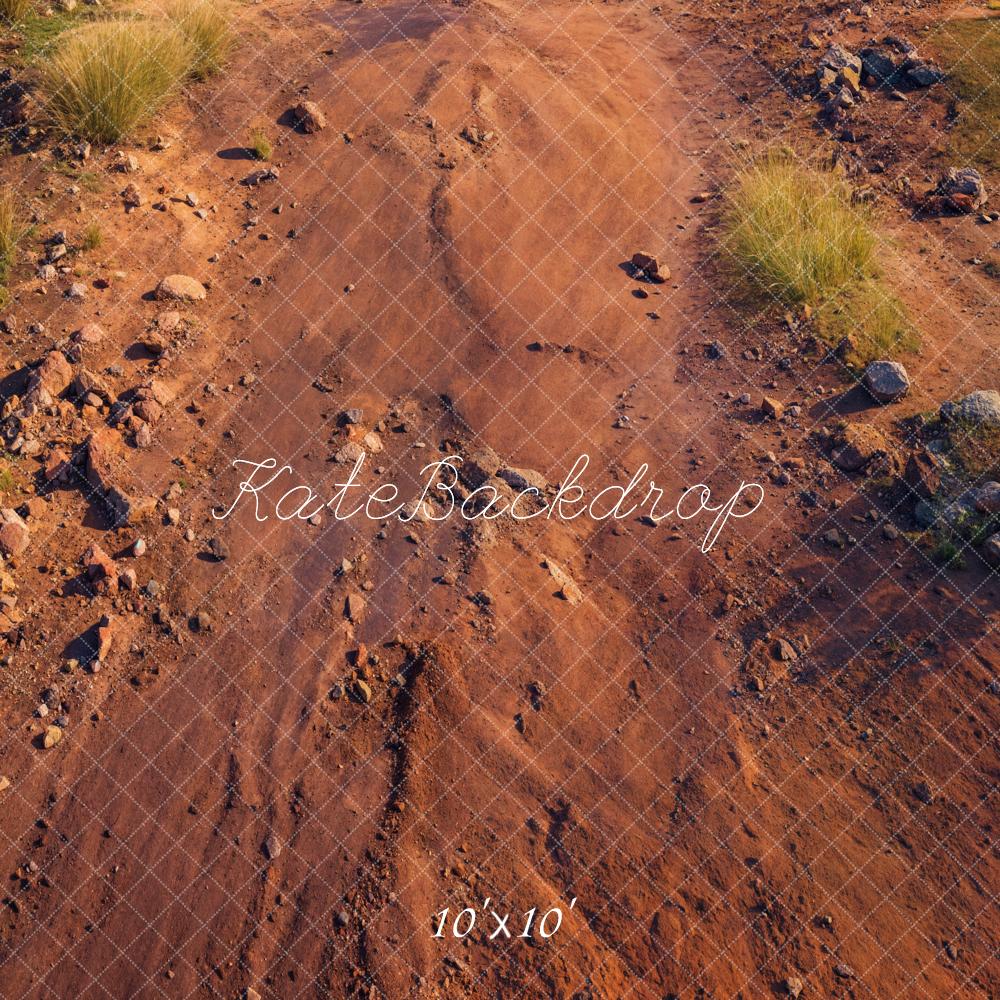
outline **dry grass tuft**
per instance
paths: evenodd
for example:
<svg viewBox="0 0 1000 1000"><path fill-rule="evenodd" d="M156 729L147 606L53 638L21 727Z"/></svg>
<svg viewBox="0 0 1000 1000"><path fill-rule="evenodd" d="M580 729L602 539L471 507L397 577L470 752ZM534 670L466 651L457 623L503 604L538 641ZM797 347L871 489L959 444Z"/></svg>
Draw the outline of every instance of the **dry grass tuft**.
<svg viewBox="0 0 1000 1000"><path fill-rule="evenodd" d="M262 161L266 161L270 159L273 154L273 147L265 131L261 128L256 128L251 131L249 141L249 148L255 158Z"/></svg>
<svg viewBox="0 0 1000 1000"><path fill-rule="evenodd" d="M14 192L10 186L0 186L0 285L4 284L16 262L18 244L30 228L24 220Z"/></svg>
<svg viewBox="0 0 1000 1000"><path fill-rule="evenodd" d="M190 70L191 75L202 80L221 69L232 47L233 39L229 16L224 8L207 0L174 0L167 8L167 17L182 33L190 43L193 53L193 60Z"/></svg>
<svg viewBox="0 0 1000 1000"><path fill-rule="evenodd" d="M97 142L114 142L146 121L181 84L190 71L194 59L190 42L172 23L160 20L113 19L89 24L69 33L41 68L42 88L47 100L48 113L56 126L69 133Z"/></svg>
<svg viewBox="0 0 1000 1000"><path fill-rule="evenodd" d="M0 22L17 24L25 20L32 8L32 0L0 0Z"/></svg>
<svg viewBox="0 0 1000 1000"><path fill-rule="evenodd" d="M883 282L876 263L880 245L868 210L852 203L850 186L831 172L809 167L787 151L774 151L751 161L738 171L726 198L721 239L722 250L738 279L786 307L811 306L821 335L834 342L850 334L857 344L854 360L861 362L915 347L915 336L901 301Z"/></svg>

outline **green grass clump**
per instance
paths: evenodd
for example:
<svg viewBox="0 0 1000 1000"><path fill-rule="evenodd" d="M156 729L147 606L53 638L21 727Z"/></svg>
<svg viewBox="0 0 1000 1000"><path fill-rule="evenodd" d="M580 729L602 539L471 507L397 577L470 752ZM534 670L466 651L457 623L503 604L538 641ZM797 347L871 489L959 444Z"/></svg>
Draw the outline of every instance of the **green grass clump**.
<svg viewBox="0 0 1000 1000"><path fill-rule="evenodd" d="M5 495L13 493L17 490L17 483L10 469L5 464L0 464L0 495Z"/></svg>
<svg viewBox="0 0 1000 1000"><path fill-rule="evenodd" d="M264 161L270 160L273 153L273 147L268 137L262 128L255 128L250 132L249 147L254 157L259 160Z"/></svg>
<svg viewBox="0 0 1000 1000"><path fill-rule="evenodd" d="M737 278L786 308L808 306L814 311L818 332L833 343L850 334L857 345L854 360L860 363L915 346L915 337L901 302L882 279L876 262L881 246L868 209L852 202L850 185L831 172L809 166L787 151L774 151L751 161L739 170L727 195L722 220L721 248Z"/></svg>
<svg viewBox="0 0 1000 1000"><path fill-rule="evenodd" d="M961 158L992 169L1000 168L1000 76L997 71L1000 61L1000 20L993 18L953 19L940 24L929 40L949 78L947 87L959 96L957 120L951 132L951 145L954 153Z"/></svg>
<svg viewBox="0 0 1000 1000"><path fill-rule="evenodd" d="M17 24L25 20L32 8L32 0L0 0L0 22Z"/></svg>
<svg viewBox="0 0 1000 1000"><path fill-rule="evenodd" d="M160 20L113 19L92 23L69 32L42 66L41 81L49 115L56 126L68 133L99 142L114 142L148 120L170 94L178 88L190 71L194 59L190 43L172 23Z"/></svg>
<svg viewBox="0 0 1000 1000"><path fill-rule="evenodd" d="M218 4L203 0L174 0L167 9L167 16L189 41L193 52L193 61L190 70L191 75L199 79L204 79L221 69L232 47L233 38L228 13Z"/></svg>
<svg viewBox="0 0 1000 1000"><path fill-rule="evenodd" d="M16 262L18 244L30 228L24 220L14 192L10 186L0 186L0 286L5 284Z"/></svg>

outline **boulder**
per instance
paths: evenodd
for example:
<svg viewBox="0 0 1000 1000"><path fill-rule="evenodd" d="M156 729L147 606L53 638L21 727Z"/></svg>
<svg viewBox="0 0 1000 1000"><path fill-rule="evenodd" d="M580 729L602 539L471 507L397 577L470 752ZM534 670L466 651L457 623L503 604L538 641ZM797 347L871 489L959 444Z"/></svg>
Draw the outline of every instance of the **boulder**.
<svg viewBox="0 0 1000 1000"><path fill-rule="evenodd" d="M898 466L898 457L892 445L883 433L872 425L864 423L854 423L845 425L840 436L841 442L832 455L833 464L841 470L851 472L863 470L874 464L882 471L890 471Z"/></svg>
<svg viewBox="0 0 1000 1000"><path fill-rule="evenodd" d="M939 180L932 194L944 199L947 204L956 211L967 213L978 210L985 205L988 199L981 176L975 168L967 167L965 168L950 168Z"/></svg>
<svg viewBox="0 0 1000 1000"><path fill-rule="evenodd" d="M103 329L96 323L88 323L83 326L72 334L71 339L74 343L83 344L96 344L103 340L105 335Z"/></svg>
<svg viewBox="0 0 1000 1000"><path fill-rule="evenodd" d="M204 286L197 280L189 276L181 274L171 274L161 279L156 288L154 294L157 299L187 302L198 301L206 298L207 292Z"/></svg>
<svg viewBox="0 0 1000 1000"><path fill-rule="evenodd" d="M910 381L904 366L898 362L885 360L877 360L869 363L864 372L863 383L870 395L880 404L896 402L906 396L910 388Z"/></svg>
<svg viewBox="0 0 1000 1000"><path fill-rule="evenodd" d="M299 128L306 133L315 133L326 127L326 120L324 114L316 103L309 101L304 101L295 106L292 110L292 116Z"/></svg>
<svg viewBox="0 0 1000 1000"><path fill-rule="evenodd" d="M978 390L956 401L948 401L942 404L939 412L943 421L958 421L978 426L1000 427L1000 393L996 390Z"/></svg>

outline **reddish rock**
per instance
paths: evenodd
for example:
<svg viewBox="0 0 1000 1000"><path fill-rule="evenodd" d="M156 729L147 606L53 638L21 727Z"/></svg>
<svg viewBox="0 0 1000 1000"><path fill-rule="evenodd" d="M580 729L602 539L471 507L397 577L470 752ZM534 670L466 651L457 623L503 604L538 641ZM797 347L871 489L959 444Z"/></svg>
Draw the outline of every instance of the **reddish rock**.
<svg viewBox="0 0 1000 1000"><path fill-rule="evenodd" d="M326 127L326 120L322 111L316 103L309 101L298 103L292 110L292 115L298 127L305 133L315 133Z"/></svg>
<svg viewBox="0 0 1000 1000"><path fill-rule="evenodd" d="M0 553L6 558L17 556L26 549L30 541L30 533L24 521L15 515L13 519L5 520L0 526Z"/></svg>
<svg viewBox="0 0 1000 1000"><path fill-rule="evenodd" d="M833 464L844 471L860 471L867 468L871 473L882 472L888 473L898 468L899 462L898 457L892 445L882 432L872 425L863 423L847 424L841 434L841 443L832 456Z"/></svg>
<svg viewBox="0 0 1000 1000"><path fill-rule="evenodd" d="M43 467L43 477L46 482L63 482L68 479L70 467L70 458L61 448L54 448L49 452Z"/></svg>
<svg viewBox="0 0 1000 1000"><path fill-rule="evenodd" d="M73 379L74 375L72 368L61 351L51 351L31 375L28 382L28 393L37 395L41 391L47 392L50 396L55 397L62 393L69 385Z"/></svg>
<svg viewBox="0 0 1000 1000"><path fill-rule="evenodd" d="M127 494L116 485L123 463L124 444L120 434L112 428L103 426L93 432L87 442L86 478L88 482L107 506L114 526L120 526L128 522L131 510L131 502Z"/></svg>
<svg viewBox="0 0 1000 1000"><path fill-rule="evenodd" d="M669 279L670 275L669 268L660 265L656 257L644 251L634 253L631 259L631 266L636 277L644 278L655 283L662 283Z"/></svg>
<svg viewBox="0 0 1000 1000"><path fill-rule="evenodd" d="M941 485L941 478L938 461L933 454L924 448L911 454L908 458L904 473L904 480L913 492L922 499L928 499L937 493Z"/></svg>
<svg viewBox="0 0 1000 1000"><path fill-rule="evenodd" d="M117 567L113 559L98 545L94 544L88 549L83 558L84 567L95 593L115 593L118 589L118 574Z"/></svg>
<svg viewBox="0 0 1000 1000"><path fill-rule="evenodd" d="M103 663L110 653L111 649L117 629L113 617L109 615L104 615L99 624L97 630L97 635L98 645L96 653L96 657L97 661Z"/></svg>
<svg viewBox="0 0 1000 1000"><path fill-rule="evenodd" d="M764 416L769 417L775 420L780 420L784 413L784 405L779 401L771 397L764 396L762 400L760 409Z"/></svg>

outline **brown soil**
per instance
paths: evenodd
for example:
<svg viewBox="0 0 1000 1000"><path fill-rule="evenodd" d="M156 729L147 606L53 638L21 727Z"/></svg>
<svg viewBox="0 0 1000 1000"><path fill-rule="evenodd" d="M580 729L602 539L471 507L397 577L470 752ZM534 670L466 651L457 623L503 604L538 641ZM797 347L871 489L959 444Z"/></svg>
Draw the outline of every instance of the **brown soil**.
<svg viewBox="0 0 1000 1000"><path fill-rule="evenodd" d="M99 505L74 485L33 501L31 547L13 562L23 622L3 664L2 859L10 878L0 925L0 994L6 997L300 996L767 997L799 977L806 996L939 998L1000 996L996 894L997 576L981 563L947 574L910 535L887 541L881 525L904 514L890 489L834 471L810 433L847 415L906 437L901 421L961 392L997 384L996 283L965 263L996 237L968 219L914 221L883 195L900 250L890 267L925 335L905 403L875 411L845 387L843 370L769 314L750 318L728 292L710 248L715 203L690 200L724 181L738 140L843 146L815 126L815 112L775 70L815 10L709 8L650 3L333 1L324 9L283 0L245 10L239 53L224 76L193 88L155 129L172 140L163 152L140 145L134 178L107 172L111 152L94 154L98 190L69 195L46 150L11 161L44 214L39 234L101 220L106 243L77 262L89 291L79 306L24 273L9 312L4 393L22 392L29 364L88 320L108 334L84 356L93 371L120 364L119 393L156 375L174 394L149 449L129 448L120 473L136 495L177 493L141 526L108 530ZM331 488L345 469L329 460L349 435L337 415L363 407L362 433L383 421L385 449L364 482L414 482L446 441L484 447L555 482L586 452L597 488L649 463L668 498L699 479L726 495L745 478L767 481L762 452L807 459L807 471L702 555L703 523L547 521L491 525L256 521L247 501L225 522L211 517L239 488L233 459L281 456L304 482ZM904 128L884 100L861 109L876 137L851 146L888 167L873 183L936 172L937 99L910 104ZM551 940L486 940L491 922L462 941L434 939L435 915L489 900L499 913L564 908L564 925ZM135 341L165 306L148 295L162 275L185 272L211 285L206 301L181 307L183 333L158 361ZM94 541L161 589L101 596L70 584ZM115 614L115 647L100 673L60 672L105 612ZM256 165L242 147L253 123L276 137L277 181L240 186ZM71 717L59 746L40 750L39 695L56 682ZM918 29L928 14L841 20L826 16L851 45L863 35ZM640 248L656 252L673 273L664 285L637 284L622 266ZM48 438L78 449L106 413L65 414ZM322 106L328 127L304 136L284 116L302 98ZM792 424L764 422L755 408L762 391L804 409ZM579 604L557 598L545 556L566 567L584 594ZM147 201L127 215L116 192L133 178ZM13 463L24 501L39 462ZM364 592L367 608L359 623L345 617L345 598ZM834 526L857 541L842 550L821 541ZM207 554L213 535L230 548L225 562ZM189 190L210 213L201 221L183 200ZM139 560L126 553L140 533L150 548ZM794 646L791 662L773 655L779 638ZM819 509L800 502L808 488L824 493Z"/></svg>

